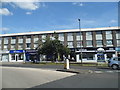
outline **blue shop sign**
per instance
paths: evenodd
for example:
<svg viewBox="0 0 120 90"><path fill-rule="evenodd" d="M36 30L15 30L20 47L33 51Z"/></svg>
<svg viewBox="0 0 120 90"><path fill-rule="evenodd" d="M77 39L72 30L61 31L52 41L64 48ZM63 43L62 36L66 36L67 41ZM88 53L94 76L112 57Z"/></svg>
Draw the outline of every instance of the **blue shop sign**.
<svg viewBox="0 0 120 90"><path fill-rule="evenodd" d="M10 50L10 53L24 53L24 50Z"/></svg>
<svg viewBox="0 0 120 90"><path fill-rule="evenodd" d="M115 49L116 51L120 51L120 47L116 47Z"/></svg>

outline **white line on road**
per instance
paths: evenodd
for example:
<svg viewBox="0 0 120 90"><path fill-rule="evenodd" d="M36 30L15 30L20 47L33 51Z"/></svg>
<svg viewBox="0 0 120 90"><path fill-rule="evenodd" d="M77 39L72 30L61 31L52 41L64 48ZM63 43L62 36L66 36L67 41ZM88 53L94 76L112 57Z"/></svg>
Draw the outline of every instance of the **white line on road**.
<svg viewBox="0 0 120 90"><path fill-rule="evenodd" d="M104 73L101 71L95 71L95 73Z"/></svg>

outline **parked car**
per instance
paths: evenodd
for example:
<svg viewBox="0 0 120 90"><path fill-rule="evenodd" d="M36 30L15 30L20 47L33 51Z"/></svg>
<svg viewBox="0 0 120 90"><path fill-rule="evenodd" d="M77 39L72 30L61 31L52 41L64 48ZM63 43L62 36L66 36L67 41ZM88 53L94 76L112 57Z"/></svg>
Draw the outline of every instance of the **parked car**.
<svg viewBox="0 0 120 90"><path fill-rule="evenodd" d="M113 69L119 69L120 67L120 57L113 57L109 60L108 61L108 66L112 68Z"/></svg>

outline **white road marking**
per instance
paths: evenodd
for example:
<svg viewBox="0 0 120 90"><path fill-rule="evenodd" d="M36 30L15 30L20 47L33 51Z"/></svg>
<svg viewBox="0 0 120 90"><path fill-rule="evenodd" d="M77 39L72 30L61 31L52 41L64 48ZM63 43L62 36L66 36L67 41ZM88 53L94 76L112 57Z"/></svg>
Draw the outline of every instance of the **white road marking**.
<svg viewBox="0 0 120 90"><path fill-rule="evenodd" d="M112 73L113 73L113 71L107 71L105 72Z"/></svg>
<svg viewBox="0 0 120 90"><path fill-rule="evenodd" d="M101 71L95 71L95 73L104 73Z"/></svg>

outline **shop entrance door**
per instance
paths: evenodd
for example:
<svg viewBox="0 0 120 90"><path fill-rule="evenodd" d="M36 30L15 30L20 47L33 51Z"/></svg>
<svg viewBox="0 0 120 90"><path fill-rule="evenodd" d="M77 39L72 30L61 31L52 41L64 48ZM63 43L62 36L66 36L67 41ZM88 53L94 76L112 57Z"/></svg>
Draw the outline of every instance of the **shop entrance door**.
<svg viewBox="0 0 120 90"><path fill-rule="evenodd" d="M11 57L12 55L11 59L12 57L12 62L17 62L18 60L18 54L12 54Z"/></svg>
<svg viewBox="0 0 120 90"><path fill-rule="evenodd" d="M18 59L18 54L15 54L15 60L17 63Z"/></svg>

